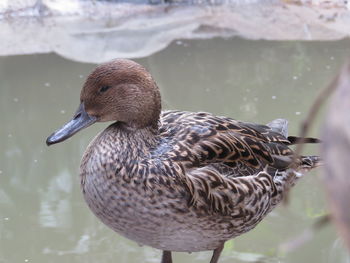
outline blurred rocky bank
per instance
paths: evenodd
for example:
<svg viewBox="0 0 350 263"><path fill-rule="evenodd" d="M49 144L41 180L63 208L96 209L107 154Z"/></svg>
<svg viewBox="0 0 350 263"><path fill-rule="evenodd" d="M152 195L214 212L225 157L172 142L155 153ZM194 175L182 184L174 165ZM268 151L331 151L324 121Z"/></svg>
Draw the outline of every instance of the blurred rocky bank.
<svg viewBox="0 0 350 263"><path fill-rule="evenodd" d="M174 40L237 36L249 39L282 40L339 40L350 36L350 2L341 0L326 1L322 0L187 0L142 0L108 1L86 0L2 0L0 4L0 55L11 55L55 52L67 58L82 62L97 63L117 57L137 58L147 56L164 48Z"/></svg>

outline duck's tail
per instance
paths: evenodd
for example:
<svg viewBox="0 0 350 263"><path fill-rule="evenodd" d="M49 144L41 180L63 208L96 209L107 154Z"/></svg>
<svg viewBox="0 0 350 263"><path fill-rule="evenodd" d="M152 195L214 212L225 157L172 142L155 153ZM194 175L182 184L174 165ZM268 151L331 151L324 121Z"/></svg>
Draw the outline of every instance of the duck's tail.
<svg viewBox="0 0 350 263"><path fill-rule="evenodd" d="M288 121L285 119L276 119L267 124L267 125L271 130L280 134L284 136L284 137L289 141L285 143L288 145L300 144L305 143L319 143L322 141L316 138L306 137L304 138L296 136L288 136Z"/></svg>
<svg viewBox="0 0 350 263"><path fill-rule="evenodd" d="M301 156L297 159L299 159L299 165L297 169L296 170L301 173L307 172L314 168L321 166L323 163L321 157L317 156ZM302 138L303 137L292 136L288 136L288 140L290 143L289 145L299 144L310 143L319 143L323 142L320 139L308 137Z"/></svg>
<svg viewBox="0 0 350 263"><path fill-rule="evenodd" d="M306 172L312 169L320 166L323 165L323 161L322 161L321 157L317 156L301 156L300 159L300 165L297 170L302 173L305 172Z"/></svg>
<svg viewBox="0 0 350 263"><path fill-rule="evenodd" d="M321 143L322 141L316 138L308 137L288 136L288 121L285 119L276 119L267 124L267 125L271 130L280 134L284 136L287 140L283 142L286 145L290 145L310 143ZM297 167L295 170L295 163L294 166L291 162L293 158L289 159L289 164L287 161L287 167L293 167L294 171L301 175L305 172L322 165L322 159L318 156L301 156L297 158L296 157ZM282 163L286 159L281 158ZM283 163L286 164L286 162Z"/></svg>
<svg viewBox="0 0 350 263"><path fill-rule="evenodd" d="M283 171L277 171L273 180L276 186L276 192L281 194L278 194L273 198L271 202L273 206L277 205L278 203L286 197L286 193L288 193L289 189L293 187L298 180L300 178L307 172L314 168L318 167L318 166L322 165L322 159L318 156L301 156L297 158L298 166L297 168L293 167L287 169Z"/></svg>
<svg viewBox="0 0 350 263"><path fill-rule="evenodd" d="M308 143L320 143L323 142L319 139L310 137L301 138L303 137L292 136L288 136L287 138L289 142L289 145L299 144Z"/></svg>

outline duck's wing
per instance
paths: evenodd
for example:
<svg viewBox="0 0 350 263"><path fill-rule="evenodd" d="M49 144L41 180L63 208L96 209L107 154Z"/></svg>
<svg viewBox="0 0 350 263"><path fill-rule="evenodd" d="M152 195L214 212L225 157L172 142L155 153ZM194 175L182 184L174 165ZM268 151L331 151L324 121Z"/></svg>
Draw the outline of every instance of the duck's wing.
<svg viewBox="0 0 350 263"><path fill-rule="evenodd" d="M160 134L162 138L166 138L167 150L163 155L167 158L177 162L182 162L187 169L210 166L218 171L223 175L236 177L256 174L257 172L262 171L266 166L277 170L285 169L292 163L293 151L287 147L290 143L287 137L286 128L286 122L277 120L267 125L261 125L237 121L230 118L215 116L211 114L202 112L198 113L175 111L166 111L161 114Z"/></svg>
<svg viewBox="0 0 350 263"><path fill-rule="evenodd" d="M191 194L191 199L189 205L196 208L199 212L207 215L216 214L227 217L227 219L236 225L230 227L240 234L238 229L242 226L242 233L247 231L249 227L253 227L282 199L285 185L282 183L274 182L272 176L264 170L256 174L242 177L224 177L215 169L209 166L195 169L187 174L186 183Z"/></svg>
<svg viewBox="0 0 350 263"><path fill-rule="evenodd" d="M177 169L181 175L185 186L189 193L189 206L195 208L198 215L209 215L220 216L221 223L227 224L228 237L236 236L252 228L278 203L283 199L283 195L294 183L298 174L294 169L289 168L293 161L293 151L287 147L294 142L288 141L287 126L287 121L280 119L274 121L266 125L262 125L240 122L229 118L214 116L208 113L195 113L175 111L162 112L160 128L160 137L164 139L164 145L162 155L165 159L170 159L172 164L176 162L182 164L181 169ZM300 156L300 165L302 169L308 170L316 166L320 161L318 156Z"/></svg>

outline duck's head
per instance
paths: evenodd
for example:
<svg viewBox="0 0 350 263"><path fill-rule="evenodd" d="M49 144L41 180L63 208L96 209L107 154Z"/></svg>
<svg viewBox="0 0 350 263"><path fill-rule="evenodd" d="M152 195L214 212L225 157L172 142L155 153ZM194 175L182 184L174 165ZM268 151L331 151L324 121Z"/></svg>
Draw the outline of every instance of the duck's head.
<svg viewBox="0 0 350 263"><path fill-rule="evenodd" d="M158 121L161 107L159 90L150 73L143 67L135 62L124 59L117 59L100 65L88 76L80 95L80 104L78 109L71 120L62 127L47 138L47 145L54 144L65 140L72 136L80 130L89 126L96 122L114 121L121 122L131 129L140 129L151 126L156 128Z"/></svg>

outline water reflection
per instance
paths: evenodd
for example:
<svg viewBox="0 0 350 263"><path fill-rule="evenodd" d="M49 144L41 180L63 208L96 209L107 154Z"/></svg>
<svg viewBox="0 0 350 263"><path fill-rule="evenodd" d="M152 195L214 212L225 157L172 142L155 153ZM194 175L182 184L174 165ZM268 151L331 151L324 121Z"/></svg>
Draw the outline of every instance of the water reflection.
<svg viewBox="0 0 350 263"><path fill-rule="evenodd" d="M80 192L78 170L81 156L88 143L107 124L99 124L81 132L75 138L51 148L45 147L46 136L70 118L78 105L80 89L85 77L95 65L75 63L54 55L33 55L0 58L0 119L1 123L0 154L0 262L159 262L160 252L147 247L141 247L115 234L99 222L86 207ZM295 133L300 122L317 92L328 83L349 53L350 49L349 40L329 43L309 42L254 42L235 38L226 40L220 39L190 41L182 40L181 44L175 43L163 51L138 61L152 72L161 89L164 108L175 108L196 111L203 110L248 121L265 123L275 118L284 117L289 119L291 133ZM322 188L317 179L317 174L313 173L304 178L293 191L290 206L276 210L252 232L227 243L221 262L252 262L261 256L263 262L349 262L349 257L339 242L332 226L320 231L310 243L286 255L277 254L279 245L299 233L312 224L316 217L325 213L326 209ZM210 251L190 254L176 253L174 262L208 262L211 255ZM318 129L316 125L311 134L317 137Z"/></svg>
<svg viewBox="0 0 350 263"><path fill-rule="evenodd" d="M73 179L70 175L70 171L65 170L60 172L60 174L52 177L47 188L40 191L40 198L41 202L40 204L39 221L42 227L57 227L62 228L71 226L71 215L72 210L70 201L66 197L67 194L71 193L72 189Z"/></svg>

